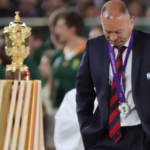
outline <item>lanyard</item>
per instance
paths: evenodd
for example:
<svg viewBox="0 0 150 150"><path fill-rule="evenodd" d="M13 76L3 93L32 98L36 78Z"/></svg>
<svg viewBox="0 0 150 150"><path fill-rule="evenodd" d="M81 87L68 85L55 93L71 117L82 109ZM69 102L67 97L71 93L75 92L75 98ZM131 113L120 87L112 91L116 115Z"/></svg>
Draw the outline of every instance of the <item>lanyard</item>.
<svg viewBox="0 0 150 150"><path fill-rule="evenodd" d="M127 51L126 57L124 63L122 70L122 74L120 79L119 81L119 77L117 69L115 56L113 48L109 42L109 53L110 61L112 69L113 75L114 75L114 79L116 86L116 87L118 94L120 103L122 103L126 101L125 98L123 85L122 76L125 70L129 56L130 53L133 45L134 38L133 31L131 37Z"/></svg>

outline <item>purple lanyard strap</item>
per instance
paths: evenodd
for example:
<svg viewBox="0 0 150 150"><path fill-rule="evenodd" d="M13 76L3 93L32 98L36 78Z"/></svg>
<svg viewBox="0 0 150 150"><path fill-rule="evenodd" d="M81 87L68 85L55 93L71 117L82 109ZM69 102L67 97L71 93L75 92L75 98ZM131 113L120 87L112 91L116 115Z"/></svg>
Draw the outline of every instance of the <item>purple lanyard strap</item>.
<svg viewBox="0 0 150 150"><path fill-rule="evenodd" d="M109 42L109 53L110 61L111 65L114 78L116 86L117 91L119 98L120 103L126 102L126 99L125 98L123 85L122 76L124 73L127 63L129 56L130 53L133 45L134 39L134 38L133 31L131 37L129 44L127 51L127 52L124 63L122 70L122 74L120 79L119 81L119 77L117 69L115 56L113 48Z"/></svg>

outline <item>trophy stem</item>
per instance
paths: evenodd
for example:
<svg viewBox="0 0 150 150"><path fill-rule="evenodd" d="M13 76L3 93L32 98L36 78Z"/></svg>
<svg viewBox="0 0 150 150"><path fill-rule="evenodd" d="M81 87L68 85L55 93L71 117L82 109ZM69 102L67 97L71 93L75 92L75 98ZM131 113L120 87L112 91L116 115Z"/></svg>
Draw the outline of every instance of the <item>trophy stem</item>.
<svg viewBox="0 0 150 150"><path fill-rule="evenodd" d="M28 72L28 67L24 65L23 64L23 57L15 56L13 56L12 59L12 64L8 65L7 64L6 70L6 74L5 76L7 80L28 80L30 79L29 70Z"/></svg>
<svg viewBox="0 0 150 150"><path fill-rule="evenodd" d="M23 58L22 57L14 56L16 57L12 57L12 65L14 65L19 66L23 64Z"/></svg>
<svg viewBox="0 0 150 150"><path fill-rule="evenodd" d="M22 72L19 70L17 70L14 72L10 70L6 70L6 72L5 76L6 80L20 80L18 81L23 80L30 80L30 74L28 70L23 72Z"/></svg>

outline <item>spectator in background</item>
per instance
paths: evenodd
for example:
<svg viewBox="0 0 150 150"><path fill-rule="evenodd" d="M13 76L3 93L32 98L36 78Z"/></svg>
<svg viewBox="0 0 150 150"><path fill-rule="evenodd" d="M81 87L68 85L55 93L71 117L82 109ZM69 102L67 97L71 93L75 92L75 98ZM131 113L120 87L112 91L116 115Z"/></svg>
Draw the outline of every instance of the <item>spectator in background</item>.
<svg viewBox="0 0 150 150"><path fill-rule="evenodd" d="M39 1L33 0L20 0L19 3L18 11L20 12L20 16L23 17L38 17L42 16L42 14L41 10L37 8L37 2Z"/></svg>
<svg viewBox="0 0 150 150"><path fill-rule="evenodd" d="M14 0L13 1L11 0L0 0L0 17L9 17L14 16L15 4Z"/></svg>
<svg viewBox="0 0 150 150"><path fill-rule="evenodd" d="M32 32L30 37L29 40L30 51L30 55L32 58L32 54L33 54L35 49L41 47L39 46L43 45L44 41L45 41L43 37L41 31L40 33L40 29L36 28L32 28Z"/></svg>
<svg viewBox="0 0 150 150"><path fill-rule="evenodd" d="M4 56L4 50L5 40L3 34L3 30L0 30L0 79L5 79L5 67L6 69L5 65L5 61L7 61L7 57Z"/></svg>
<svg viewBox="0 0 150 150"><path fill-rule="evenodd" d="M51 68L52 64L51 66L51 60L53 55L53 51L47 51L43 54L39 68L40 71L43 79L46 81L45 84L42 89L42 97L43 105L43 109L45 113L50 114L52 110L50 98L51 93L52 89L52 81Z"/></svg>
<svg viewBox="0 0 150 150"><path fill-rule="evenodd" d="M1 63L0 66L0 80L5 79L5 68Z"/></svg>
<svg viewBox="0 0 150 150"><path fill-rule="evenodd" d="M133 1L131 1L128 5L129 12L131 15L132 16L139 17L143 17L144 15L144 9L145 11L143 3L138 2L135 0Z"/></svg>
<svg viewBox="0 0 150 150"><path fill-rule="evenodd" d="M43 117L44 135L45 150L54 150L55 146L54 145L53 137L54 131L54 123L55 111L52 106L52 102L50 98L52 89L52 83L53 81L51 73L51 61L53 53L53 51L45 51L43 55L41 61L40 66L39 66L41 74L46 83L42 88L42 99Z"/></svg>
<svg viewBox="0 0 150 150"><path fill-rule="evenodd" d="M89 39L94 38L103 34L103 31L101 26L99 25L100 26L96 26L92 28L89 34Z"/></svg>
<svg viewBox="0 0 150 150"><path fill-rule="evenodd" d="M95 7L95 3L92 1L85 3L82 8L81 10L82 12L82 16L83 14L84 18L94 18L98 16L96 15L98 15ZM100 14L99 13L99 15L100 15Z"/></svg>
<svg viewBox="0 0 150 150"><path fill-rule="evenodd" d="M146 17L150 19L150 5L146 10Z"/></svg>
<svg viewBox="0 0 150 150"><path fill-rule="evenodd" d="M146 6L150 6L150 1L148 0L144 0L146 1L145 4Z"/></svg>
<svg viewBox="0 0 150 150"><path fill-rule="evenodd" d="M103 5L105 2L105 0L94 0L95 6L95 7L101 11L101 9Z"/></svg>
<svg viewBox="0 0 150 150"><path fill-rule="evenodd" d="M32 60L29 56L24 60L24 64L28 66L29 67L30 77L31 80L41 80L42 78L39 70L37 64L33 61L35 60Z"/></svg>
<svg viewBox="0 0 150 150"><path fill-rule="evenodd" d="M127 5L133 1L134 0L121 0ZM107 2L106 0L105 2Z"/></svg>
<svg viewBox="0 0 150 150"><path fill-rule="evenodd" d="M83 8L85 4L93 1L94 0L76 0L76 4L73 8L73 10L77 11L75 12L80 12Z"/></svg>
<svg viewBox="0 0 150 150"><path fill-rule="evenodd" d="M57 18L61 13L65 11L65 9L61 8L63 9L56 10L52 13L49 19L49 26L50 32L50 36L43 45L38 48L34 50L32 57L33 59L37 64L38 66L40 63L40 61L42 56L44 52L51 49L51 50L60 49L63 47L63 44L59 42L58 41L58 40L55 33L55 27Z"/></svg>
<svg viewBox="0 0 150 150"><path fill-rule="evenodd" d="M0 75L0 79L5 79L5 66L2 64L4 63L3 60L3 55L2 57L3 53L3 50L1 46L2 43L1 42L4 42L1 40L3 40L0 36Z"/></svg>
<svg viewBox="0 0 150 150"><path fill-rule="evenodd" d="M61 8L65 8L63 7L67 8L68 6L67 0L43 0L41 7L44 11L45 12L44 16L47 17L48 17L56 10Z"/></svg>
<svg viewBox="0 0 150 150"><path fill-rule="evenodd" d="M5 39L3 34L3 30L0 30L0 64L4 66L7 66L5 65L9 62L10 64L10 58L8 57L7 56L5 52L5 48L4 50L5 44Z"/></svg>
<svg viewBox="0 0 150 150"><path fill-rule="evenodd" d="M52 93L53 105L54 107L58 108L60 105L63 99L65 94L70 90L74 88L75 88L75 80L77 72L85 47L86 40L84 37L84 23L83 19L78 13L70 11L66 11L66 12L61 13L57 19L56 26L56 35L61 43L64 43L65 47L61 50L55 53L53 60L52 71L54 79L54 92Z"/></svg>

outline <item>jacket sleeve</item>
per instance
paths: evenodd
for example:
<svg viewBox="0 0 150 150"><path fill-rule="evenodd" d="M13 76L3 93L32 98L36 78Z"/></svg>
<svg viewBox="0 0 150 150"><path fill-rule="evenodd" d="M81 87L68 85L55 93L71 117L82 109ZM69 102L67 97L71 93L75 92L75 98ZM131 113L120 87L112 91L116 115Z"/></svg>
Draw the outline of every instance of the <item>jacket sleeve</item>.
<svg viewBox="0 0 150 150"><path fill-rule="evenodd" d="M84 131L84 130L90 123L92 119L94 106L94 101L96 97L96 93L95 92L93 83L90 70L89 51L89 42L88 40L86 46L83 56L78 72L76 80L76 86L77 92L76 96L77 110L77 114L79 122L81 133L82 135Z"/></svg>

